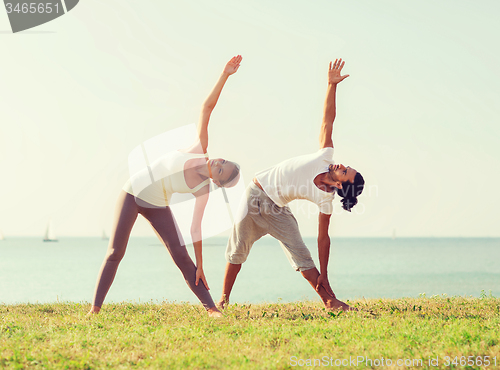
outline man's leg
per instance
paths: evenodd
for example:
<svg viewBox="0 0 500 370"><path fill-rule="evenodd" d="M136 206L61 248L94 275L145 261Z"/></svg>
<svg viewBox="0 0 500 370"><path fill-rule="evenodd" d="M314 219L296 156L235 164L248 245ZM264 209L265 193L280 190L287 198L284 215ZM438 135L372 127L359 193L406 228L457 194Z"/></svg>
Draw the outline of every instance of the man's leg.
<svg viewBox="0 0 500 370"><path fill-rule="evenodd" d="M349 306L335 297L330 295L322 285L316 290L317 284L317 280L320 274L315 266L310 254L309 250L304 243L298 227L298 224L289 207L279 207L273 203L271 209L267 216L270 223L269 234L278 239L290 263L295 270L300 271L304 277L311 285L321 298L327 309L333 310L337 309L352 310Z"/></svg>
<svg viewBox="0 0 500 370"><path fill-rule="evenodd" d="M228 262L226 265L223 286L222 296L218 304L223 309L225 305L229 303L229 297L236 278L241 268L241 264L233 264Z"/></svg>
<svg viewBox="0 0 500 370"><path fill-rule="evenodd" d="M254 242L267 234L267 226L261 216L260 207L260 198L264 192L252 183L246 188L246 197L240 204L236 217L237 222L233 226L226 250L226 258L227 262L225 271L222 296L217 306L224 308L229 302L229 297L236 278L241 268L242 263L246 261L248 255Z"/></svg>
<svg viewBox="0 0 500 370"><path fill-rule="evenodd" d="M316 290L317 284L317 280L320 274L316 267L308 270L302 271L301 272L303 276L311 285L321 298L327 309L334 310L341 309L345 311L356 310L343 302L339 300L334 296L329 295L324 287L320 285L319 290Z"/></svg>

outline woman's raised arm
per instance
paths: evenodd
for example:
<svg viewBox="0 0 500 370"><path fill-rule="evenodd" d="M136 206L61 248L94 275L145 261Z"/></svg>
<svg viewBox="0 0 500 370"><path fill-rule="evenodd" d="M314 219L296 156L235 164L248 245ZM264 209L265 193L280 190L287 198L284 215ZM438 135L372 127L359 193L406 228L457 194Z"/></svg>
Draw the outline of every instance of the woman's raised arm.
<svg viewBox="0 0 500 370"><path fill-rule="evenodd" d="M232 58L226 65L219 79L209 95L203 104L198 127L198 135L204 153L206 153L208 145L208 125L211 114L218 100L222 90L229 76L235 73L239 68L242 57L239 55Z"/></svg>

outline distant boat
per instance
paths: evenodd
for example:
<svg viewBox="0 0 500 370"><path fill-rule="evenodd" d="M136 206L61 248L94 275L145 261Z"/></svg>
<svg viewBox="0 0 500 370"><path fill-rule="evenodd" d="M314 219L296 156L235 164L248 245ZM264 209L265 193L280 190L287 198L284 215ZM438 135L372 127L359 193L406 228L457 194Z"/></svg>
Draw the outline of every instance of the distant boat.
<svg viewBox="0 0 500 370"><path fill-rule="evenodd" d="M58 241L53 230L52 223L53 222L49 221L47 227L43 241L46 242L56 242Z"/></svg>
<svg viewBox="0 0 500 370"><path fill-rule="evenodd" d="M109 240L109 238L106 234L104 229L103 228L102 235L102 240Z"/></svg>
<svg viewBox="0 0 500 370"><path fill-rule="evenodd" d="M392 238L394 241L396 238L396 229L393 229Z"/></svg>
<svg viewBox="0 0 500 370"><path fill-rule="evenodd" d="M5 238L2 232L0 230L0 241L5 239Z"/></svg>

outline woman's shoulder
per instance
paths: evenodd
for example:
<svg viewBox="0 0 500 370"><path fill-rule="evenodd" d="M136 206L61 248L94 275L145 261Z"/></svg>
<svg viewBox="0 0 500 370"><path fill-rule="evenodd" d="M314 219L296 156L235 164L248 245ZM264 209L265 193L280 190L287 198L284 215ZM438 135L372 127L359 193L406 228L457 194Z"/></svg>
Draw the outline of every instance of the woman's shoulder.
<svg viewBox="0 0 500 370"><path fill-rule="evenodd" d="M195 155L197 155L204 156L208 158L208 154L207 152L203 150L201 143L198 141L189 147L184 149L179 149L179 152L184 153Z"/></svg>

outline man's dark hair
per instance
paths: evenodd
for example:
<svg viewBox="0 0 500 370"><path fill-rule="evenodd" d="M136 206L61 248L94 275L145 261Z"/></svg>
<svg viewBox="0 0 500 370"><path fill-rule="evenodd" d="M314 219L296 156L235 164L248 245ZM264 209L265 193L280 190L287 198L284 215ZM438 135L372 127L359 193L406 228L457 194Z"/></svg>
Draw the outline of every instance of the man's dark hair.
<svg viewBox="0 0 500 370"><path fill-rule="evenodd" d="M362 193L364 186L365 182L361 174L357 172L354 179L354 182L352 183L348 181L342 183L342 189L337 189L337 193L341 198L342 208L347 211L351 212L351 208L355 206L358 202L357 197Z"/></svg>

